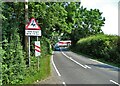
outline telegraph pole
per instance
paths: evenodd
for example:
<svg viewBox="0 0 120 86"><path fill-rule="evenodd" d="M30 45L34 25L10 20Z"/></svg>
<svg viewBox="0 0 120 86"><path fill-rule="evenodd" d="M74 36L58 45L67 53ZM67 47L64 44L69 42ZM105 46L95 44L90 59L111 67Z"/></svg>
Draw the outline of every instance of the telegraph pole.
<svg viewBox="0 0 120 86"><path fill-rule="evenodd" d="M25 27L29 21L28 18L28 0L25 0ZM28 46L29 48L28 43L28 41L29 37L27 36L25 36L25 50L27 55L29 59L28 58L29 62L29 68L30 66L30 62L29 53Z"/></svg>

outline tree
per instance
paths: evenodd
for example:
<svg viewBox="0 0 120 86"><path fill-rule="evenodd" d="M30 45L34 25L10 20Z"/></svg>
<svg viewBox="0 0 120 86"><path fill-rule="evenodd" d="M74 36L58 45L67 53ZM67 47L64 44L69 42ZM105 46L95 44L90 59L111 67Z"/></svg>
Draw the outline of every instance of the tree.
<svg viewBox="0 0 120 86"><path fill-rule="evenodd" d="M33 18L31 17L37 18L35 19L39 22L39 26L41 27L42 32L42 36L44 36L52 40L51 41L52 43L55 39L57 40L59 36L60 34L61 36L61 33L65 31L67 27L66 19L67 17L67 12L62 5L62 3L52 3L54 2L40 3L36 2L34 3L30 2L32 3L29 3L29 18Z"/></svg>
<svg viewBox="0 0 120 86"><path fill-rule="evenodd" d="M66 22L67 22L70 32L68 33L68 37L69 35L72 41L73 45L76 44L77 41L81 38L92 35L103 33L103 30L102 32L101 28L104 24L105 19L106 18L102 17L102 12L99 11L99 9L95 9L87 10L86 8L82 8L84 7L79 5L81 4L79 3L71 2L73 3L70 3L66 5L66 9L68 13Z"/></svg>
<svg viewBox="0 0 120 86"><path fill-rule="evenodd" d="M24 77L24 72L26 67L23 54L23 49L21 45L21 42L20 37L18 32L21 30L18 29L20 22L18 22L18 21L20 17L19 18L17 17L18 15L15 8L16 6L20 6L19 5L18 3L11 3L13 2L9 3L6 2L2 4L4 5L3 9L3 16L5 16L5 20L4 18L2 22L2 26L3 30L2 28L3 33L2 35L3 43L2 47L3 49L6 53L3 54L2 59L2 81L3 85L6 84L14 84L19 83L24 79L23 75Z"/></svg>

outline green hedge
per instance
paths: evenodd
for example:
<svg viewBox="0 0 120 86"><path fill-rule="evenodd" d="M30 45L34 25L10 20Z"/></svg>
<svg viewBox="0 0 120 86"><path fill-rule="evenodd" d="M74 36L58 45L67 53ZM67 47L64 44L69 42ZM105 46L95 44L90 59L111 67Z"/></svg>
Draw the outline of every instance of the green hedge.
<svg viewBox="0 0 120 86"><path fill-rule="evenodd" d="M11 34L9 41L7 37L4 41L3 39L3 43L2 47L3 51L0 51L2 52L4 51L6 53L3 53L1 60L2 58L2 85L8 84L12 84L21 83L24 78L26 65L25 66L24 54L22 46L20 42L20 38L18 33L17 32L17 27L13 32L12 36Z"/></svg>
<svg viewBox="0 0 120 86"><path fill-rule="evenodd" d="M50 75L50 61L51 51L50 44L48 39L44 37L39 38L41 45L41 56L38 58L40 58L39 63L40 63L39 65L40 67L38 71L37 64L37 56L36 58L34 53L33 55L32 52L34 52L34 50L35 49L31 49L31 55L30 59L32 60L30 61L31 63L29 68L27 63L26 63L28 58L26 57L26 53L23 52L23 50L22 46L20 42L20 38L18 33L16 33L18 32L14 33L12 37L11 36L12 40L11 39L9 43L7 39L3 41L4 43L4 44L1 48L0 46L0 50L1 56L0 54L2 61L2 65L0 61L0 66L2 67L2 71L0 70L2 73L0 77L0 85L3 84L1 85L22 84L30 84L34 83L38 80L44 79L45 78ZM34 46L32 43L31 46L33 46L33 48L35 47ZM30 40L33 41L34 44L34 40Z"/></svg>
<svg viewBox="0 0 120 86"><path fill-rule="evenodd" d="M106 61L111 62L117 64L115 63L119 64L120 62L120 37L116 36L108 35L95 35L93 36L92 36L85 38L80 39L77 43L75 48L74 49L75 51L85 54L89 55L97 59L102 59Z"/></svg>

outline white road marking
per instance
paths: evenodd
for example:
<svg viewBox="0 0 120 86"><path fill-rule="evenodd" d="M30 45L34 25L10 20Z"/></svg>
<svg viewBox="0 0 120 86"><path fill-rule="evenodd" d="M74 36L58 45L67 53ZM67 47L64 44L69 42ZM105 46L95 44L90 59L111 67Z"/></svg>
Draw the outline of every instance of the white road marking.
<svg viewBox="0 0 120 86"><path fill-rule="evenodd" d="M120 84L112 80L109 81L111 82L119 86L120 86Z"/></svg>
<svg viewBox="0 0 120 86"><path fill-rule="evenodd" d="M69 59L82 67L86 69L87 67L81 64L75 60L68 56L64 53L61 51L63 55L67 57Z"/></svg>
<svg viewBox="0 0 120 86"><path fill-rule="evenodd" d="M92 61L105 65L115 68L119 70L120 70L120 68L107 64L93 59L89 59Z"/></svg>
<svg viewBox="0 0 120 86"><path fill-rule="evenodd" d="M52 61L52 63L58 75L58 76L62 76L61 75L56 66L55 65L54 61L53 60L53 54L51 59Z"/></svg>
<svg viewBox="0 0 120 86"><path fill-rule="evenodd" d="M93 69L87 65L84 66L88 67L86 68Z"/></svg>
<svg viewBox="0 0 120 86"><path fill-rule="evenodd" d="M54 50L52 53L53 56L54 52Z"/></svg>
<svg viewBox="0 0 120 86"><path fill-rule="evenodd" d="M67 83L63 82L63 85L66 86L66 84Z"/></svg>
<svg viewBox="0 0 120 86"><path fill-rule="evenodd" d="M103 63L93 59L89 59L92 61L102 64L105 64Z"/></svg>

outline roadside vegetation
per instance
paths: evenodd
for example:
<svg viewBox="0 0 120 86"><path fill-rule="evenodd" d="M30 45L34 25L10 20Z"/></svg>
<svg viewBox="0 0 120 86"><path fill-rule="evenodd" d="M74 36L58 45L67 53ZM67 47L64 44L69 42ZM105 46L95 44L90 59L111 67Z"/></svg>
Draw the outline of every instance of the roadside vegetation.
<svg viewBox="0 0 120 86"><path fill-rule="evenodd" d="M31 52L31 63L29 68L26 62L27 58L28 57L26 57L24 52L23 52L21 44L20 46L20 41L18 41L16 40L20 40L14 36L16 39L14 42L12 39L12 42L9 43L7 42L3 44L8 46L4 46L4 52L1 53L4 53L2 61L2 84L30 84L35 83L38 79L40 82L40 80L45 78L50 75L50 63L51 51L50 47L47 47L50 45L46 38L42 38L40 39L41 43L41 53L42 53L40 57L36 57L34 56L34 52ZM38 65L37 59L40 58L40 65L39 63L40 68L38 70L38 66L37 63ZM17 41L17 44L16 42L16 41ZM34 45L33 46L34 48Z"/></svg>
<svg viewBox="0 0 120 86"><path fill-rule="evenodd" d="M73 49L72 47L73 51L74 51L80 54L80 53L83 54L88 55L90 58L99 60L100 61L110 64L115 66L120 67L120 63L119 65L120 61L120 38L119 36L109 35L98 34L98 35L91 36L84 38L80 39L76 44L76 45Z"/></svg>
<svg viewBox="0 0 120 86"><path fill-rule="evenodd" d="M25 73L24 79L22 80L20 84L35 84L36 82L41 80L44 79L49 76L51 72L50 63L50 59L52 52L50 51L52 51L50 47L49 48L50 45L49 40L47 38L43 37L39 39L41 44L41 57L40 55L39 59L40 57L39 62L40 60L39 65L39 70L38 67L38 57L32 56L31 59L31 67L26 68ZM34 53L34 49L32 53L33 55ZM34 47L33 45L32 47Z"/></svg>

